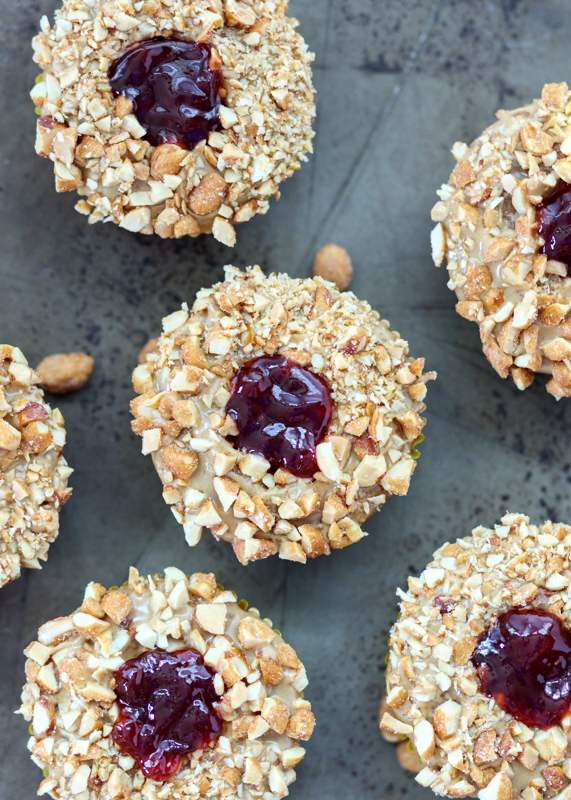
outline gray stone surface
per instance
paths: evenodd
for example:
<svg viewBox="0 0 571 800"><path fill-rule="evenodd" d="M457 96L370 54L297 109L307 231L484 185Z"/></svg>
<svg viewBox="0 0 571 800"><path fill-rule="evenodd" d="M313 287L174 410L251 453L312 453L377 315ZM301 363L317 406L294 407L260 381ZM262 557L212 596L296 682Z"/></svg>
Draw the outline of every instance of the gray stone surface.
<svg viewBox="0 0 571 800"><path fill-rule="evenodd" d="M54 194L50 166L33 155L34 111L26 95L36 75L28 44L42 14L53 12L54 0L0 0L0 275L0 340L19 345L34 365L47 353L80 349L91 353L97 362L92 380L82 392L59 401L68 429L67 461L75 468L73 497L61 516L61 534L42 573L28 573L0 593L0 800L32 800L41 776L26 754L27 725L14 715L23 679L23 649L42 622L77 607L86 582L122 583L130 564L151 573L173 563L187 570L214 570L221 581L270 615L306 663L318 726L291 796L311 800L430 798L397 766L394 750L379 737L377 723L388 631L396 613L395 587L423 567L435 547L479 523L493 524L506 509L526 511L536 523L548 517L571 522L568 404L546 395L541 379L523 395L494 374L480 352L477 328L456 316L444 272L433 269L427 245L434 191L451 171L450 145L457 139L471 139L493 120L494 109L518 105L538 95L544 82L571 79L571 5L563 0L293 0L292 9L317 57L315 69L319 113L314 158L284 187L282 201L241 229L234 253L208 239L169 242L131 235L112 226L90 226L73 211L74 196ZM370 537L353 547L303 567L274 560L241 568L229 547L207 536L193 552L184 543L182 532L160 497L159 481L129 427L130 373L141 345L158 330L160 318L201 287L220 279L226 261L307 276L316 249L331 239L350 249L356 270L352 288L392 321L440 379L429 387L427 438L409 496L391 501L367 527Z"/></svg>

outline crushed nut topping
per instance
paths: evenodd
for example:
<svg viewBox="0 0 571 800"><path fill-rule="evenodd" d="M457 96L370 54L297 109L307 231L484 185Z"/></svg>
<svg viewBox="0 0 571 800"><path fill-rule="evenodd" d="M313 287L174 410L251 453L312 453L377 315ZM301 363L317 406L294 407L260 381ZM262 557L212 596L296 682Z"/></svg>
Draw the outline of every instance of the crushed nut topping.
<svg viewBox="0 0 571 800"><path fill-rule="evenodd" d="M68 466L62 454L66 437L63 418L58 409L52 409L45 403L42 390L38 386L41 376L28 366L27 360L19 349L8 345L0 345L0 587L20 576L22 567L41 569L40 561L46 561L49 545L57 538L59 530L59 511L72 494L66 483L73 470Z"/></svg>
<svg viewBox="0 0 571 800"><path fill-rule="evenodd" d="M498 111L498 120L470 145L457 142L451 151L458 163L449 180L438 192L441 199L432 210L432 220L437 223L431 236L433 258L437 267L447 258L448 286L459 296L456 309L462 317L478 323L484 352L494 369L504 378L510 375L519 389L528 388L537 372L552 375L545 388L556 398L571 396L571 372L567 364L571 351L571 282L566 265L542 255L543 240L538 233L537 208L559 181L571 182L571 139L568 128L571 112L571 96L566 83L545 85L540 99L513 111Z"/></svg>
<svg viewBox="0 0 571 800"><path fill-rule="evenodd" d="M438 795L456 798L476 796L482 800L536 800L540 797L564 800L571 790L571 713L547 730L519 722L482 691L472 655L480 634L495 624L499 616L508 610L527 607L550 612L569 624L571 569L571 526L547 522L540 527L531 525L528 516L508 513L494 529L475 528L470 536L442 546L420 576L408 578L408 592L399 590L401 615L392 630L386 680L388 693L381 714L381 729L385 735L408 736L425 765L415 779Z"/></svg>
<svg viewBox="0 0 571 800"><path fill-rule="evenodd" d="M423 427L425 383L436 375L423 372L424 359L409 359L407 343L366 303L320 279L295 280L285 275L264 276L258 266L243 272L227 266L225 282L199 292L190 313L186 305L163 320L163 333L156 347L133 373L133 385L139 397L132 401L133 430L143 438L143 454L151 454L164 486L162 495L183 527L190 546L197 544L205 526L218 538L231 542L238 558L243 564L277 554L283 559L301 562L349 545L366 535L360 526L393 494L406 495L416 463L414 445ZM236 450L228 438L236 435L235 423L225 411L231 392L230 381L242 364L264 354L279 354L308 367L328 383L333 401L333 413L326 438L315 448L319 471L309 478L299 478L282 468L272 473L267 459Z"/></svg>
<svg viewBox="0 0 571 800"><path fill-rule="evenodd" d="M288 787L295 779L295 766L306 756L299 742L310 738L315 723L310 704L303 696L308 681L302 664L268 619L262 620L257 610L236 602L236 595L217 586L214 574L195 573L189 577L175 567L165 569L165 576L142 577L131 567L128 583L118 590L108 590L96 582L87 586L82 606L68 616L45 623L38 631L38 638L25 649L27 682L23 690L20 713L32 723L29 746L34 762L47 771L38 793L61 799L120 798L170 800L216 798L251 800L272 800L289 795ZM115 691L115 672L127 661L155 648L171 652L186 647L196 649L215 673L214 686L220 698L216 710L223 721L221 734L207 747L184 755L177 774L162 783L147 779L133 758L117 749L111 734L119 712ZM281 677L266 682L261 664L269 659L279 666Z"/></svg>
<svg viewBox="0 0 571 800"><path fill-rule="evenodd" d="M89 222L112 221L126 230L168 238L209 233L229 247L236 243L235 225L267 212L271 196L279 196L279 184L297 170L312 150L314 103L310 64L313 58L301 36L295 32L298 21L286 16L288 0L250 0L246 3L229 0L173 0L168 2L119 0L109 3L98 0L65 0L52 25L44 15L40 33L33 39L34 59L43 71L30 95L40 113L37 125L36 153L53 161L57 192L76 190L82 198L75 208L89 217ZM221 71L222 87L220 113L221 128L189 151L170 143L151 146L133 112L132 101L121 95L114 98L107 74L113 61L134 43L160 36L184 38L211 46L210 68Z"/></svg>

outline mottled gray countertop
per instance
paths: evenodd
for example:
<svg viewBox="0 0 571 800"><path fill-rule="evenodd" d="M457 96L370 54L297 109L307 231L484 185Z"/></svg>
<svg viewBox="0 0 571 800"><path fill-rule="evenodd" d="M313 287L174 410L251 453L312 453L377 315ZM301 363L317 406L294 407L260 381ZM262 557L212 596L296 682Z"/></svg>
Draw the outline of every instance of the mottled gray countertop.
<svg viewBox="0 0 571 800"><path fill-rule="evenodd" d="M33 155L35 113L27 95L37 73L29 45L42 13L52 14L56 0L0 0L0 275L0 340L20 346L34 366L48 353L83 349L95 357L95 372L87 388L58 402L68 424L67 460L75 468L73 497L62 514L60 536L43 571L30 573L0 591L0 800L31 800L42 777L26 753L27 724L14 715L23 679L23 649L42 622L78 607L87 581L121 584L130 564L153 573L173 563L186 570L214 570L219 579L270 616L305 661L310 682L307 692L319 722L290 796L305 800L415 800L432 796L398 768L393 748L379 737L377 719L388 633L396 611L395 588L424 566L434 548L448 538L467 534L476 523L493 524L506 509L528 512L535 523L549 517L571 522L569 436L570 403L546 395L541 377L524 395L495 375L480 352L477 327L457 317L444 272L433 269L428 242L435 189L449 176L453 141L473 138L492 121L497 107L515 107L539 95L544 82L571 80L571 4L563 0L292 0L292 10L314 52L318 110L315 156L284 187L281 201L240 229L234 253L210 239L168 241L129 234L110 225L89 226L73 209L75 196L54 194L51 165ZM140 347L158 331L161 317L221 277L223 263L252 264L302 277L309 274L315 249L332 239L350 250L356 268L352 289L385 315L440 378L429 386L427 437L408 497L394 499L366 526L371 536L354 546L304 566L275 559L241 568L229 546L207 535L193 552L185 545L181 529L162 500L158 478L129 427L130 374Z"/></svg>

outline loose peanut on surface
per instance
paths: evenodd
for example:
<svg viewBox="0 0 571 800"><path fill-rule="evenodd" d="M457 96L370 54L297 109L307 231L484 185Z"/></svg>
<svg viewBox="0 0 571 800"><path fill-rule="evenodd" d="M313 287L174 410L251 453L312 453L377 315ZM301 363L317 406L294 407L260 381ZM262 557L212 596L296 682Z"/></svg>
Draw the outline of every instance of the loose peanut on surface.
<svg viewBox="0 0 571 800"><path fill-rule="evenodd" d="M94 362L92 357L83 353L69 353L67 354L57 354L44 358L35 370L41 375L41 386L48 391L53 393L62 394L78 390L84 386L92 373Z"/></svg>
<svg viewBox="0 0 571 800"><path fill-rule="evenodd" d="M337 245L331 243L324 246L317 254L314 262L313 271L314 276L318 276L335 284L340 291L346 290L350 284L353 274L352 264L349 255L345 249Z"/></svg>
<svg viewBox="0 0 571 800"><path fill-rule="evenodd" d="M399 743L396 749L397 754L397 758L401 767L405 770L410 772L417 773L421 771L424 766L416 752L408 740Z"/></svg>

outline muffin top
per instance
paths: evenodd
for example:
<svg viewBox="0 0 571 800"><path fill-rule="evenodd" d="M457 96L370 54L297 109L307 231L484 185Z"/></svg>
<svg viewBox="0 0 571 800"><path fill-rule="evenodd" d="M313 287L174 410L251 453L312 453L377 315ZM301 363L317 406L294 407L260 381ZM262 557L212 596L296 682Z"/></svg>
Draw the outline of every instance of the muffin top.
<svg viewBox="0 0 571 800"><path fill-rule="evenodd" d="M46 561L49 546L57 537L59 530L59 511L72 493L66 482L73 471L67 464L62 454L66 437L63 418L58 409L53 409L45 402L43 392L37 385L41 380L18 348L0 344L0 587L20 576L22 567L41 569L40 561Z"/></svg>
<svg viewBox="0 0 571 800"><path fill-rule="evenodd" d="M523 389L530 385L536 372L550 374L546 389L558 399L571 394L571 372L566 363L571 354L571 116L571 96L565 83L545 85L539 100L514 111L498 111L498 120L469 146L459 142L454 145L452 153L458 162L447 183L438 193L442 199L432 209L432 219L437 222L432 234L432 253L437 267L446 259L450 286L460 299L455 309L464 317L478 323L485 355L501 377L511 375L518 388Z"/></svg>
<svg viewBox="0 0 571 800"><path fill-rule="evenodd" d="M70 615L45 623L25 652L27 682L23 690L21 714L32 722L29 746L34 761L46 771L39 792L57 798L88 797L92 800L160 798L164 800L187 798L278 798L288 794L287 786L295 780L294 768L306 755L299 742L310 738L315 724L310 704L302 697L308 678L295 652L256 610L236 601L236 595L218 586L212 574L195 573L189 577L176 568L167 568L164 575L143 578L132 567L127 585L109 590L96 583L88 584L82 606Z"/></svg>
<svg viewBox="0 0 571 800"><path fill-rule="evenodd" d="M569 734L571 730L571 633L569 623L571 568L571 527L549 521L537 528L522 514L507 514L493 529L475 528L470 536L442 546L420 576L408 579L408 591L399 591L401 615L391 631L387 676L387 702L389 707L381 721L382 730L410 738L425 766L416 779L439 795L451 797L477 796L482 800L566 798L570 787Z"/></svg>
<svg viewBox="0 0 571 800"><path fill-rule="evenodd" d="M132 402L133 429L143 437L143 453L151 453L164 486L163 496L184 528L189 545L197 544L204 526L216 537L230 542L242 564L279 553L279 557L301 562L353 543L365 535L360 525L392 494L405 495L416 464L414 447L423 427L425 384L435 373L423 374L424 359L409 359L407 343L366 303L320 279L293 279L284 274L265 277L257 266L244 272L227 266L225 281L199 293L190 313L186 305L163 320L163 333L154 350L133 373L134 388L140 396Z"/></svg>
<svg viewBox="0 0 571 800"><path fill-rule="evenodd" d="M52 25L43 16L40 33L33 40L34 58L43 71L30 95L39 111L36 151L53 161L57 191L77 190L83 198L75 207L92 221L113 221L128 230L170 238L211 232L218 241L233 247L236 237L234 225L267 211L269 197L278 194L279 183L297 170L311 148L314 108L310 64L313 57L295 29L298 21L286 16L288 2L269 0L203 0L133 3L129 0L101 1L65 0Z"/></svg>

